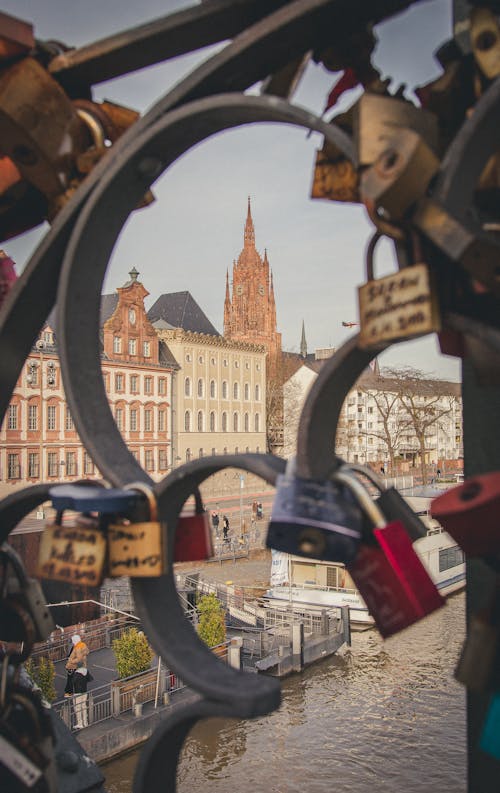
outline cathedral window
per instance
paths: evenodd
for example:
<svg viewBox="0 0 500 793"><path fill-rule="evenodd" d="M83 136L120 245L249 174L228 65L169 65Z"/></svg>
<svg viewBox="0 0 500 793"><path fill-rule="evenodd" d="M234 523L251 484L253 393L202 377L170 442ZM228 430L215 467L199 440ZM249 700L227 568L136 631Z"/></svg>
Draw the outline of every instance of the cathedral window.
<svg viewBox="0 0 500 793"><path fill-rule="evenodd" d="M191 426L191 421L190 412L186 410L185 414L184 423L184 427L186 432L190 432Z"/></svg>
<svg viewBox="0 0 500 793"><path fill-rule="evenodd" d="M202 411L198 411L197 418L197 424L198 432L202 432L203 430L203 413Z"/></svg>
<svg viewBox="0 0 500 793"><path fill-rule="evenodd" d="M259 432L260 430L260 417L258 413L256 415L255 413L254 424L254 430L255 432Z"/></svg>
<svg viewBox="0 0 500 793"><path fill-rule="evenodd" d="M210 430L211 432L215 432L216 425L215 420L215 413L216 412L212 411L210 413Z"/></svg>
<svg viewBox="0 0 500 793"><path fill-rule="evenodd" d="M223 399L227 399L228 397L228 385L227 381L223 381L222 386L222 397Z"/></svg>
<svg viewBox="0 0 500 793"><path fill-rule="evenodd" d="M211 380L210 383L210 398L214 399L216 396L216 384L215 380Z"/></svg>
<svg viewBox="0 0 500 793"><path fill-rule="evenodd" d="M233 430L234 432L238 432L239 430L239 417L237 412L236 411L233 415Z"/></svg>
<svg viewBox="0 0 500 793"><path fill-rule="evenodd" d="M234 399L238 399L239 397L239 383L237 382L236 381L233 385L233 397Z"/></svg>
<svg viewBox="0 0 500 793"><path fill-rule="evenodd" d="M246 413L244 415L244 431L247 432L249 431L249 415L250 414Z"/></svg>
<svg viewBox="0 0 500 793"><path fill-rule="evenodd" d="M227 432L227 414L228 413L224 412L222 414L221 420L222 418L222 424L221 422L222 430L223 432Z"/></svg>
<svg viewBox="0 0 500 793"><path fill-rule="evenodd" d="M185 380L184 388L185 396L191 396L191 381L189 377L186 377Z"/></svg>
<svg viewBox="0 0 500 793"><path fill-rule="evenodd" d="M204 382L202 378L198 379L197 387L197 391L198 397L203 397L204 395Z"/></svg>
<svg viewBox="0 0 500 793"><path fill-rule="evenodd" d="M250 397L250 388L248 383L245 383L244 388L244 399L248 401Z"/></svg>

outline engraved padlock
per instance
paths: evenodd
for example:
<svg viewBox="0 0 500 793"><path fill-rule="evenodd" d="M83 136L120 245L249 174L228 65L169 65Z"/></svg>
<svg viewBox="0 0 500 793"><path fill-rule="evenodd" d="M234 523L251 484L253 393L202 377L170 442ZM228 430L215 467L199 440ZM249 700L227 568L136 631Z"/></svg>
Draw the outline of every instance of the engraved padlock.
<svg viewBox="0 0 500 793"><path fill-rule="evenodd" d="M369 480L378 491L380 495L376 499L376 503L382 511L385 518L389 521L401 521L408 535L413 542L426 536L427 534L427 528L421 519L411 507L398 490L394 486L386 487L380 477L375 474L371 468L357 464L349 464L348 468L355 473L357 473Z"/></svg>
<svg viewBox="0 0 500 793"><path fill-rule="evenodd" d="M374 280L373 259L375 247L380 237L377 231L369 242L366 257L366 270L367 282L358 288L358 293L360 328L358 346L363 349L375 348L383 343L400 341L417 337L440 330L441 325L436 292L434 288L428 266L424 263L418 262L380 279ZM412 244L414 257L420 259L420 254L418 238L414 235Z"/></svg>
<svg viewBox="0 0 500 793"><path fill-rule="evenodd" d="M333 475L335 480L341 482L353 492L360 506L373 525L369 536L362 543L354 560L347 564L347 568L368 608L381 635L386 638L404 629L444 605L444 601L413 548L410 538L401 522L397 521L387 524L381 511L359 480L346 468L342 468Z"/></svg>
<svg viewBox="0 0 500 793"><path fill-rule="evenodd" d="M164 574L166 567L166 544L164 540L165 528L158 519L158 510L156 496L150 487L141 482L136 482L126 486L127 491L139 491L146 496L149 506L149 521L131 522L130 520L114 521L108 525L108 546L109 550L108 565L110 577L158 577Z"/></svg>
<svg viewBox="0 0 500 793"><path fill-rule="evenodd" d="M56 510L55 522L46 524L40 543L38 562L38 575L42 578L82 586L97 586L101 584L104 576L106 549L106 541L102 528L100 518L96 515L103 495L108 492L104 488L79 485L59 485L49 490L53 506ZM64 511L69 509L81 512L71 523L63 523Z"/></svg>
<svg viewBox="0 0 500 793"><path fill-rule="evenodd" d="M432 501L430 507L431 514L457 542L468 556L477 556L499 555L500 550L500 535L498 527L498 513L500 506L500 472L492 472L470 477L462 484L445 492Z"/></svg>
<svg viewBox="0 0 500 793"><path fill-rule="evenodd" d="M212 537L208 514L204 508L200 492L197 487L194 492L195 504L195 512L192 514L180 513L176 529L173 561L178 562L206 560L214 555Z"/></svg>
<svg viewBox="0 0 500 793"><path fill-rule="evenodd" d="M299 478L294 473L294 460L288 462L286 473L277 477L277 489L273 504L266 542L267 547L304 557L331 561L346 562L354 558L358 550L361 537L363 515L349 492L340 484L330 480L320 481Z"/></svg>

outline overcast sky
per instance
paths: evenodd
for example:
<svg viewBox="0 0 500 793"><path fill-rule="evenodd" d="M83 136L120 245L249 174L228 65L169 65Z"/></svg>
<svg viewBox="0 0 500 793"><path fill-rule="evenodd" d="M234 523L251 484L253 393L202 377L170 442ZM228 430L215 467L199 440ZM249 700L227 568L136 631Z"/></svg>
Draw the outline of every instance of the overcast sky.
<svg viewBox="0 0 500 793"><path fill-rule="evenodd" d="M189 290L215 326L222 332L226 272L242 249L247 196L251 197L257 249L262 253L266 247L274 277L278 328L282 332L284 349L298 351L304 319L309 352L319 347L338 346L353 332L342 327L342 321L357 321L357 287L363 280L365 247L373 229L360 206L310 199L314 157L321 140L315 135L308 138L304 130L260 124L225 133L200 145L171 167L154 186L155 204L133 214L122 233L108 268L104 291L111 292L127 280L129 270L135 266L149 294L147 308L161 293ZM181 0L85 0L4 0L2 10L33 23L36 38L59 40L70 46L80 46L192 4ZM373 58L384 77L392 76L394 88L404 82L411 98L411 89L440 75L440 67L432 55L440 44L451 37L451 0L428 0L375 29L379 41ZM95 100L109 99L143 112L201 60L215 52L218 46L94 87ZM380 358L381 365L413 365L427 372L458 381L460 369L456 360L439 354L437 341L433 338L397 346ZM317 65L309 66L293 102L320 114L330 89L338 77ZM3 244L21 272L44 232L43 227ZM382 275L390 271L394 258L391 243L383 241L376 250L376 270ZM338 110L350 105L358 94L347 92Z"/></svg>

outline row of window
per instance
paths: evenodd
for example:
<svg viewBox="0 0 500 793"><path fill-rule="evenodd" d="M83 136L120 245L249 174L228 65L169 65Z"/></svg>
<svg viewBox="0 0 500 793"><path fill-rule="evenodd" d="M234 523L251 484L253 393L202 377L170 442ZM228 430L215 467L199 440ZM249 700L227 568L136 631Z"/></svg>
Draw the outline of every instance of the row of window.
<svg viewBox="0 0 500 793"><path fill-rule="evenodd" d="M187 363L191 363L193 360L193 356L191 352L185 352L185 359ZM204 364L205 360L204 355L200 354L198 357L198 364ZM210 359L210 363L213 367L217 365L217 360L213 355ZM229 363L227 358L222 359L222 364L224 367L228 367ZM240 362L237 357L234 361L234 367L239 369ZM258 362L256 362L255 367L256 371L261 371L261 364ZM248 370L250 369L250 362L245 360L245 369Z"/></svg>
<svg viewBox="0 0 500 793"><path fill-rule="evenodd" d="M134 407L127 408L121 407L116 407L114 411L115 421L118 429L122 432L126 430L126 410L128 410L128 427L129 431L134 432L140 431L140 427L141 409ZM162 408L155 410L152 408L145 408L143 412L143 428L144 432L155 432L155 412L156 414L156 430L159 432L167 432L167 408Z"/></svg>
<svg viewBox="0 0 500 793"><path fill-rule="evenodd" d="M33 479L51 477L61 478L70 476L87 475L94 475L96 471L93 461L87 452L83 450L83 457L80 457L80 451L67 451L62 457L60 451L48 451L43 459L44 467L43 473L40 469L40 456L38 451L34 452L28 452L25 462L26 466L26 478ZM144 466L147 471L165 471L169 468L167 447L158 449L144 449ZM21 454L17 452L7 453L7 479L12 480L18 480L23 478L22 461ZM138 459L138 452L133 453Z"/></svg>
<svg viewBox="0 0 500 793"><path fill-rule="evenodd" d="M186 449L185 457L186 463L194 459L194 452L189 448ZM205 451L202 447L198 451L198 457L202 458L206 456ZM232 453L227 447L223 447L222 454L226 455ZM211 448L211 456L216 456L218 453L216 448ZM239 454L240 450L237 445L234 449L234 454ZM245 449L245 453L249 453L252 451L248 445ZM256 453L260 453L260 448L258 445L255 450Z"/></svg>
<svg viewBox="0 0 500 793"><path fill-rule="evenodd" d="M130 374L128 377L129 392L133 394L140 394L141 376L137 374ZM126 382L126 374L118 372L114 374L114 388L115 392L125 392ZM147 395L154 395L154 384L155 378L151 375L143 375L143 393ZM167 396L167 377L158 377L157 382L157 395L162 396ZM109 373L103 373L106 391L110 391L110 378Z"/></svg>
<svg viewBox="0 0 500 793"><path fill-rule="evenodd" d="M138 354L139 343L137 338L128 338L128 353L130 356L134 356ZM113 341L113 354L121 354L123 350L122 338L118 336L114 336ZM151 341L143 341L142 348L142 357L151 357Z"/></svg>
<svg viewBox="0 0 500 793"><path fill-rule="evenodd" d="M21 405L15 403L9 405L7 417L7 430L21 430ZM52 405L46 405L44 428L49 431L58 429L58 424L59 404ZM38 431L40 428L39 418L40 414L39 404L35 403L28 403L27 428L30 431ZM68 407L66 405L65 409L64 426L66 431L70 431L74 430L74 423Z"/></svg>
<svg viewBox="0 0 500 793"><path fill-rule="evenodd" d="M243 417L243 427L240 431L240 417L238 413L234 412L232 418L232 432L238 432L243 431L250 432L250 416L246 412ZM196 427L198 432L205 432L205 416L203 411L198 411L196 418ZM209 415L209 432L218 432L217 423L217 414L212 410ZM184 418L184 428L187 433L193 431L191 411L186 411ZM221 432L228 432L228 416L227 412L223 412L221 416ZM253 427L253 432L260 432L260 414L256 413L254 416Z"/></svg>
<svg viewBox="0 0 500 793"><path fill-rule="evenodd" d="M186 377L184 383L184 394L188 397L192 397L192 382L190 377ZM205 395L205 382L201 377L197 382L197 396L202 399ZM217 398L217 384L215 380L210 380L209 393L211 399ZM229 389L228 382L223 380L221 391L222 395L222 399L228 399ZM240 399L240 384L237 382L233 382L233 399ZM246 401L250 400L250 387L249 383L245 383L243 389L243 394ZM261 389L259 384L256 384L254 389L255 401L260 401L261 397Z"/></svg>

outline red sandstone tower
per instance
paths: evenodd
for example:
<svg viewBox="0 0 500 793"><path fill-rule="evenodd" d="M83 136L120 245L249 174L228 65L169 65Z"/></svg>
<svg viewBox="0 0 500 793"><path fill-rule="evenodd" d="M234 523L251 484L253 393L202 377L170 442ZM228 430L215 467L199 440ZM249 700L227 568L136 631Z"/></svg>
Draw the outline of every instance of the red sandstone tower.
<svg viewBox="0 0 500 793"><path fill-rule="evenodd" d="M262 259L255 247L255 234L249 198L244 234L244 245L237 261L233 263L232 298L230 294L229 272L226 276L226 291L224 307L224 336L229 339L259 344L265 347L268 353L267 368L268 377L276 374L281 356L281 334L276 331L276 310L272 277L266 250Z"/></svg>

